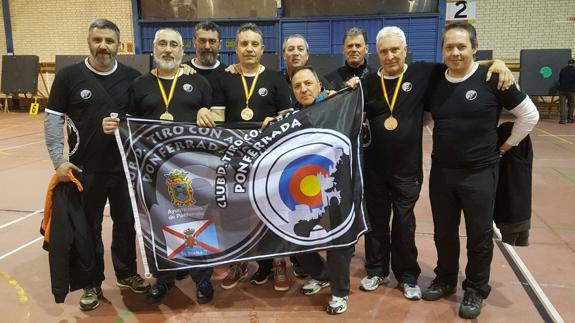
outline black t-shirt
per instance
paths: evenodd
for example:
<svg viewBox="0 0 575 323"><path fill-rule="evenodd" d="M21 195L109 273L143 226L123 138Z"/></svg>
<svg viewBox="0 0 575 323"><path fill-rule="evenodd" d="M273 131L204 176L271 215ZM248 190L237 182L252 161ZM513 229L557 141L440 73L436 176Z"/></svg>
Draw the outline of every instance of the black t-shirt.
<svg viewBox="0 0 575 323"><path fill-rule="evenodd" d="M209 108L211 104L212 91L208 81L202 76L198 74L192 75L181 75L178 77L173 97L169 105L169 111L174 117L174 121L183 121L192 122L196 121L197 112L200 108L205 107ZM149 72L137 79L133 84L130 92L131 102L129 112L131 115L152 119L159 119L161 114L165 113L165 104L162 97L156 77ZM165 91L166 97L168 97L173 80L160 78Z"/></svg>
<svg viewBox="0 0 575 323"><path fill-rule="evenodd" d="M559 85L557 89L560 91L573 92L575 92L575 66L569 65L561 69L559 76Z"/></svg>
<svg viewBox="0 0 575 323"><path fill-rule="evenodd" d="M209 82L211 87L213 88L220 76L218 75L221 73L225 73L225 69L229 66L219 61L212 67L206 67L198 65L193 60L183 63L188 65L195 69L197 73L204 77Z"/></svg>
<svg viewBox="0 0 575 323"><path fill-rule="evenodd" d="M249 107L253 110L254 114L253 118L248 121L257 122L261 122L267 117L272 117L277 116L280 111L291 108L290 97L290 90L280 72L270 70L266 68L260 74L253 93L249 101ZM241 117L241 112L246 106L246 99L242 83L240 74L221 73L218 84L213 88L213 99L212 106L216 108L225 107L225 122L245 122ZM249 90L255 77L245 76L248 89Z"/></svg>
<svg viewBox="0 0 575 323"><path fill-rule="evenodd" d="M403 178L422 177L422 134L424 101L432 70L437 63L416 62L408 66L404 74L392 115L398 120L398 127L391 131L385 129L384 122L390 115L390 110L383 93L380 77L377 72L367 75L364 82L365 102L365 111L371 128L371 143L365 150L366 164L376 165L380 173L389 176L395 176ZM389 100L391 101L399 78L385 79L385 84Z"/></svg>
<svg viewBox="0 0 575 323"><path fill-rule="evenodd" d="M366 62L358 67L356 68L349 66L346 61L345 65L325 75L325 79L329 82L329 85L325 84L323 85L329 89L338 90L342 89L347 86L344 83L354 76L357 76L363 79L369 74L375 72Z"/></svg>
<svg viewBox="0 0 575 323"><path fill-rule="evenodd" d="M70 118L73 124L67 125L71 131L68 140L70 151L70 162L82 168L89 173L114 172L122 172L122 167L119 151L114 136L104 134L101 125L102 119L112 112L125 113L129 102L128 90L132 81L140 75L138 71L119 63L116 70L108 75L99 75L90 70L84 61L80 63L68 66L58 72L52 86L47 108L66 115ZM113 100L114 104L110 104L106 94Z"/></svg>
<svg viewBox="0 0 575 323"><path fill-rule="evenodd" d="M480 65L476 71L463 81L457 83L453 83L447 80L445 74L445 66L434 70L429 91L429 100L426 107L432 114L434 120L432 161L434 166L457 169L458 168L469 168L476 169L486 167L494 164L498 161L497 128L501 108L513 109L525 99L526 95L514 86L505 91L497 90L498 75L493 75L489 82L485 81L488 68Z"/></svg>

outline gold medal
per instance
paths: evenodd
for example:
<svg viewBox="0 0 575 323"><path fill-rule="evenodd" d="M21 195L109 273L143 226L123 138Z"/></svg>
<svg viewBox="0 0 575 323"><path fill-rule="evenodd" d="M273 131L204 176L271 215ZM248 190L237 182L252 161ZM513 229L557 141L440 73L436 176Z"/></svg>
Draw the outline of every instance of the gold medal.
<svg viewBox="0 0 575 323"><path fill-rule="evenodd" d="M174 120L174 118L172 114L168 112L164 112L160 117L161 120L172 121Z"/></svg>
<svg viewBox="0 0 575 323"><path fill-rule="evenodd" d="M390 111L390 115L384 122L384 126L386 130L391 131L395 130L398 125L398 120L393 117L393 112L397 99L398 94L403 78L404 72L401 73L397 82L391 102L389 100L388 94L384 82L384 75L382 69L380 78L381 82L382 89L384 96L386 102L388 106Z"/></svg>
<svg viewBox="0 0 575 323"><path fill-rule="evenodd" d="M252 119L254 115L254 113L252 109L246 106L241 112L241 117L243 120L248 121Z"/></svg>
<svg viewBox="0 0 575 323"><path fill-rule="evenodd" d="M172 114L168 112L169 108L169 105L172 99L174 94L175 88L179 74L180 69L178 67L175 72L174 76L170 90L169 94L167 97L164 88L157 74L156 75L157 82L164 102L165 104L165 112L159 116L161 120L171 121L175 120Z"/></svg>
<svg viewBox="0 0 575 323"><path fill-rule="evenodd" d="M392 116L389 116L384 122L384 126L386 130L391 131L395 130L397 128L398 124L398 123L397 119Z"/></svg>
<svg viewBox="0 0 575 323"><path fill-rule="evenodd" d="M261 65L258 65L258 70L257 68L256 74L249 90L248 89L247 83L244 76L243 72L241 70L240 73L241 79L245 95L246 101L246 106L241 112L241 117L244 121L248 121L252 119L254 115L254 111L249 107L249 100L251 97L253 93L260 73L261 67Z"/></svg>

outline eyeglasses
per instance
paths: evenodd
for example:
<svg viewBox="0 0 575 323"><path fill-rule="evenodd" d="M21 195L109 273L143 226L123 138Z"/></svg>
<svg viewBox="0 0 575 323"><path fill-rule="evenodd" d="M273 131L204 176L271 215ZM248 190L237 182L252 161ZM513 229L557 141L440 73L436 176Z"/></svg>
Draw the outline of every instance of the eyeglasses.
<svg viewBox="0 0 575 323"><path fill-rule="evenodd" d="M168 46L172 49L176 49L182 46L182 45L177 42L174 41L168 42L164 40L161 40L157 42L156 45L158 48L163 49L167 48Z"/></svg>
<svg viewBox="0 0 575 323"><path fill-rule="evenodd" d="M199 44L204 45L207 43L208 43L213 46L214 44L215 46L218 42L218 40L217 39L213 39L197 38L196 40Z"/></svg>

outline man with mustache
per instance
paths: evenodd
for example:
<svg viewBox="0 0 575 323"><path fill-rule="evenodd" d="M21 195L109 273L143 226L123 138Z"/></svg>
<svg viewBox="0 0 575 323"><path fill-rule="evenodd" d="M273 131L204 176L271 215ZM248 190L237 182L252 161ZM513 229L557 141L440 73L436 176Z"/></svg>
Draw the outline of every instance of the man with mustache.
<svg viewBox="0 0 575 323"><path fill-rule="evenodd" d="M212 94L210 85L206 79L198 74L186 75L180 65L184 54L181 34L172 28L164 28L156 32L153 44L153 50L154 60L157 66L155 70L136 79L131 88L130 95L131 99L129 112L131 115L153 119L159 119L192 122L196 121L196 116L199 109L210 106ZM214 268L202 268L180 272L187 275L189 273L196 284L196 294L198 303L203 304L209 302L213 297L213 289L210 279ZM169 272L156 274L157 282L147 291L146 300L151 303L159 302L175 284L176 272ZM103 121L104 132L110 134L118 127L119 118L106 117ZM174 85L173 97L166 95Z"/></svg>
<svg viewBox="0 0 575 323"><path fill-rule="evenodd" d="M67 174L68 170L82 171L82 182L85 196L83 208L96 240L96 258L97 276L89 286L85 286L80 302L80 310L94 310L99 304L98 299L102 297L101 283L104 279L104 248L101 235L104 208L108 199L113 226L111 251L117 285L122 288L128 288L137 293L143 293L150 287L137 273L134 221L126 179L124 175L119 152L114 138L104 134L100 126L100 120L112 112L125 111L128 104L128 89L132 81L140 75L137 71L116 61L121 32L113 22L103 19L97 19L90 26L87 40L91 55L80 63L66 67L57 74L52 87L45 115L45 130L46 144L58 178L62 181L69 181ZM64 155L64 136L63 129L65 118L67 122L69 153L68 160Z"/></svg>
<svg viewBox="0 0 575 323"><path fill-rule="evenodd" d="M185 63L193 68L201 75L207 79L212 86L217 82L218 74L224 71L227 65L218 60L218 56L221 48L221 41L220 28L216 23L208 21L198 23L195 27L195 32L193 40L196 53L196 56L188 62Z"/></svg>
<svg viewBox="0 0 575 323"><path fill-rule="evenodd" d="M362 79L368 74L373 72L373 70L367 63L366 57L369 51L369 47L367 43L367 34L362 28L354 27L347 30L344 35L343 42L343 54L345 58L345 65L326 75L325 77L330 83L330 87L336 90L342 89L346 86L346 82L353 77L356 76Z"/></svg>
<svg viewBox="0 0 575 323"><path fill-rule="evenodd" d="M237 74L227 73L220 74L218 83L213 89L213 101L211 109L201 109L198 113L198 126L211 127L215 126L214 120L224 120L228 122L262 122L267 117L277 116L282 111L291 108L289 88L279 72L270 70L259 63L264 52L263 35L260 29L254 23L247 23L240 26L236 34L236 52L239 62L235 67ZM269 260L258 261L259 266L258 271L251 277L251 283L258 285L264 285L273 275L274 281L274 290L285 291L289 290L289 283L286 273L286 264L284 260ZM222 282L221 287L225 289L233 288L248 275L246 262L232 265L227 276Z"/></svg>

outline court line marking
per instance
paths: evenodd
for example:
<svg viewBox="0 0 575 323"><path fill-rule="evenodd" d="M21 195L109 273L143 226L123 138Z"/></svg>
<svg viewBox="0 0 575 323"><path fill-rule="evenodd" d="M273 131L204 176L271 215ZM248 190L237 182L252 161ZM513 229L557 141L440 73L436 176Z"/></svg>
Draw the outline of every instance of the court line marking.
<svg viewBox="0 0 575 323"><path fill-rule="evenodd" d="M564 323L563 319L544 292L539 284L535 279L525 264L512 246L501 241L501 234L494 222L493 225L494 233L498 240L496 240L497 244L503 253L509 255L508 263L510 259L513 263L524 277L517 277L520 279L525 278L529 286L523 285L531 299L531 296L527 287L529 287L537 298L539 304L536 304L535 300L532 299L534 305L538 310L544 320L547 318L543 315L546 314L555 322L560 323ZM542 305L544 307L545 313L540 313L538 305Z"/></svg>
<svg viewBox="0 0 575 323"><path fill-rule="evenodd" d="M544 134L535 135L538 137L550 137L554 136L559 137L575 137L575 135L552 135Z"/></svg>
<svg viewBox="0 0 575 323"><path fill-rule="evenodd" d="M9 226L24 220L30 217L40 213L44 212L44 209L40 209L33 212L16 219L0 226L0 230L1 230Z"/></svg>
<svg viewBox="0 0 575 323"><path fill-rule="evenodd" d="M559 170L555 168L550 168L559 175L559 177L560 177L565 180L572 184L575 184L575 180L574 180L569 176L565 174Z"/></svg>
<svg viewBox="0 0 575 323"><path fill-rule="evenodd" d="M539 131L564 143L570 144L574 144L573 143L565 139L553 134L546 131L540 128L536 127L535 129Z"/></svg>
<svg viewBox="0 0 575 323"><path fill-rule="evenodd" d="M4 151L11 150L27 146L34 145L39 143L43 143L46 141L42 140L40 141L34 142L20 145L8 147L6 148L0 148L0 151Z"/></svg>
<svg viewBox="0 0 575 323"><path fill-rule="evenodd" d="M0 261L9 256L31 245L39 241L45 239L43 238L45 237L41 236L37 238L7 253L1 256L0 257Z"/></svg>

